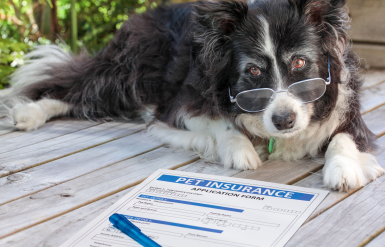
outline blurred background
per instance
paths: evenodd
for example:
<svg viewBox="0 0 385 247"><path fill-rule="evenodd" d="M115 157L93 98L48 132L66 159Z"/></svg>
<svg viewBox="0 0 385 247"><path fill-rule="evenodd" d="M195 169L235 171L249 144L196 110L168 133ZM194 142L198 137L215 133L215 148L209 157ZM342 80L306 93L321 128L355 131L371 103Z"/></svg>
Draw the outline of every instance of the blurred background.
<svg viewBox="0 0 385 247"><path fill-rule="evenodd" d="M115 31L121 27L122 23L135 13L143 13L148 9L163 4L186 2L192 0L0 0L0 90L9 84L9 75L19 66L23 63L22 57L35 45L55 43L61 45L66 44L65 49L71 49L75 54L79 49L86 48L92 54L102 48L112 38ZM366 68L385 68L385 0L348 0L348 5L352 22L351 35L353 42L353 49L362 59L362 66Z"/></svg>

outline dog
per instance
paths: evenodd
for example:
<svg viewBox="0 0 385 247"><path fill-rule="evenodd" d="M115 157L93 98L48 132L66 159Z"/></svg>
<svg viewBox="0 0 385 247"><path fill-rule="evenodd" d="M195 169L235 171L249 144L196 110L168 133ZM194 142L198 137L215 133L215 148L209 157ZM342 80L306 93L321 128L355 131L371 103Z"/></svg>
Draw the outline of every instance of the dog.
<svg viewBox="0 0 385 247"><path fill-rule="evenodd" d="M376 147L375 138L365 124L360 114L359 90L363 82L360 78L358 58L351 51L347 34L349 19L344 0L258 0L247 2L232 0L218 0L158 7L143 14L130 17L106 47L92 57L84 53L78 56L70 55L57 46L41 46L25 56L30 59L11 76L13 86L1 92L2 110L14 123L17 129L29 131L41 127L48 119L59 116L69 116L88 119L109 118L131 118L140 115L149 125L148 132L171 146L197 151L204 158L221 162L226 167L245 170L259 168L266 159L298 160L307 157L325 157L323 180L326 187L342 191L355 189L368 183L385 173L372 154ZM270 138L275 141L270 154L268 146Z"/></svg>

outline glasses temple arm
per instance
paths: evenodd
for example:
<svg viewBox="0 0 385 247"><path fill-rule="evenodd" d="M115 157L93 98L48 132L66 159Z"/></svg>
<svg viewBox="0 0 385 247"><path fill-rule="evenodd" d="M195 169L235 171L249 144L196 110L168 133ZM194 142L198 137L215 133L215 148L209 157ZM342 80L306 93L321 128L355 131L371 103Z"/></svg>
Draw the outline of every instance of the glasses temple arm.
<svg viewBox="0 0 385 247"><path fill-rule="evenodd" d="M230 87L229 88L229 96L231 103L237 102L236 101L234 98L231 94Z"/></svg>
<svg viewBox="0 0 385 247"><path fill-rule="evenodd" d="M331 78L330 69L330 57L328 52L328 77L326 83L328 86L331 82Z"/></svg>

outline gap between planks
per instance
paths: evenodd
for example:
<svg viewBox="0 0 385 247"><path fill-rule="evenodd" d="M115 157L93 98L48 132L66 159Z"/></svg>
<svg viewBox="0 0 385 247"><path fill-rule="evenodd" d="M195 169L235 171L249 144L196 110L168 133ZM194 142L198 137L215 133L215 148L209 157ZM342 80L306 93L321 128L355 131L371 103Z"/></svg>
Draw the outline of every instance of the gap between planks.
<svg viewBox="0 0 385 247"><path fill-rule="evenodd" d="M73 155L80 152L99 146L103 144L129 136L144 130L144 124L122 123L111 122L88 128L53 139L41 142L31 146L23 147L22 149L10 151L6 153L0 154L0 178L7 176L14 173L22 171ZM71 147L73 151L64 151L69 148L66 144L67 141L78 142ZM97 133L103 133L102 135L94 137L90 134L95 134ZM98 129L108 127L108 131L101 131ZM13 157L17 157L19 164L13 160ZM119 129L120 127L124 126L128 124L127 128ZM55 142L57 138L59 142ZM69 140L64 141L65 138ZM30 153L34 155L29 156ZM32 160L27 160L31 158L32 157ZM21 150L24 152L19 152Z"/></svg>
<svg viewBox="0 0 385 247"><path fill-rule="evenodd" d="M332 244L328 239L335 239L335 246L362 246L379 234L383 229L384 213L377 215L373 213L371 208L375 207L373 210L382 208L378 205L385 203L379 199L375 199L375 193L372 200L372 194L376 192L377 186L384 194L385 185L385 177L383 176L356 191L345 196L343 200L324 210L323 214L318 217L313 217L313 219L304 224L288 243L287 246L314 246L315 243L326 245ZM384 168L385 162L385 137L380 137L379 141L382 153L378 157L378 161ZM320 206L331 200L336 195L331 193L321 204ZM339 227L335 226L339 220L346 221L344 225ZM365 203L367 199L360 199L363 198L371 199L373 203ZM314 233L317 232L317 235L309 235L310 232ZM329 233L325 228L330 228ZM356 232L352 236L351 232Z"/></svg>
<svg viewBox="0 0 385 247"><path fill-rule="evenodd" d="M186 151L166 149L162 147L160 148L138 156L102 168L55 186L33 194L31 197L24 197L12 202L6 204L2 211L1 217L3 221L3 229L0 229L0 233L1 237L5 237L64 214L109 196L136 185L145 179L157 169L161 168L176 169L199 159L196 154L188 153ZM39 217L32 217L35 215L39 215ZM77 198L80 197L81 201Z"/></svg>
<svg viewBox="0 0 385 247"><path fill-rule="evenodd" d="M357 246L358 247L362 247L366 245L368 246L369 243L377 237L381 235L385 232L385 226L382 227L382 228L372 235L366 238L362 243ZM381 243L384 244L384 243L385 242Z"/></svg>
<svg viewBox="0 0 385 247"><path fill-rule="evenodd" d="M16 131L12 132L5 136L0 136L0 143L2 143L2 147L0 151L0 155L12 151L23 148L43 142L62 137L66 135L72 134L101 124L96 122L73 120L62 120L58 119L60 120L48 122L43 126L37 130L28 132L22 131Z"/></svg>
<svg viewBox="0 0 385 247"><path fill-rule="evenodd" d="M228 174L228 175L232 176L231 175L236 175L238 177L243 177L238 175L245 172L242 172L236 171L236 173L232 174ZM287 169L286 169L282 171L283 173L287 174ZM271 170L270 169L268 165L264 167L266 168L265 169ZM261 173L261 171L265 170L263 168L258 171ZM258 179L258 175L257 177L254 177L254 179ZM291 183L292 181L291 182L289 181L286 183ZM311 172L312 171L308 172L311 173ZM267 180L270 181L270 179ZM264 179L259 179L262 180ZM270 163L272 163L271 161Z"/></svg>
<svg viewBox="0 0 385 247"><path fill-rule="evenodd" d="M370 242L365 246L368 247L383 247L385 242L385 225L381 234L380 232L378 235L376 235L374 239L373 239L369 237L368 240L370 239Z"/></svg>
<svg viewBox="0 0 385 247"><path fill-rule="evenodd" d="M186 167L189 166L188 164ZM239 174L239 173L240 172L236 173ZM346 198L348 195L345 197ZM376 108L378 108L377 106ZM367 112L369 112L368 110ZM366 112L365 111L365 113L366 113ZM311 172L310 171L310 173L311 173ZM313 175L314 175L314 174L313 173Z"/></svg>
<svg viewBox="0 0 385 247"><path fill-rule="evenodd" d="M385 91L385 80L380 83L372 86L361 91L360 96L362 102L361 109L361 114L363 115L380 107L384 105L385 105L385 99L384 101Z"/></svg>
<svg viewBox="0 0 385 247"><path fill-rule="evenodd" d="M60 124L64 124L67 122L75 122L73 121L80 122L86 122L83 120L67 118L53 118L48 121L41 127L37 130L31 131L25 131L19 130L12 126L13 127L1 126L0 124L0 138L6 137L6 138L10 135L8 134L21 133L34 133L38 132L43 129L43 130L52 125L54 125L58 123ZM97 125L103 124L103 122L91 121L87 121L89 124L89 126L77 129L76 130L76 126L72 129L74 130L68 133L70 133L78 131L87 128Z"/></svg>
<svg viewBox="0 0 385 247"><path fill-rule="evenodd" d="M24 173L17 173L20 178L12 179L11 175L5 178L0 178L0 185L6 187L7 189L0 199L0 206L10 202L65 182L111 165L137 156L158 148L163 145L154 141L149 144L142 140L142 132L137 132L115 140L86 150L43 165L29 169ZM124 143L129 150L120 148L119 150L115 147L120 147ZM81 167L77 166L79 161L82 165ZM8 184L9 180L14 182Z"/></svg>
<svg viewBox="0 0 385 247"><path fill-rule="evenodd" d="M187 165L180 168L178 169L181 170L190 171L195 172L204 170L204 173L213 173L219 175L223 175L232 176L240 173L240 171L234 170L228 170L221 168L223 167L216 164L207 163L200 160L196 162L194 162L195 166L192 164ZM43 225L41 226L35 226L35 228L31 228L27 230L26 229L26 234L30 231L34 231L34 229L42 229L41 227L45 226ZM23 232L19 232L19 233L14 236L24 235L23 234ZM49 218L53 221L55 221L54 217ZM67 214L72 214L71 210L67 211L70 212ZM80 210L84 210L82 208L76 207ZM61 214L62 216L59 217L65 217L65 215ZM223 174L218 174L218 171L221 171L219 172ZM46 219L47 224L50 224ZM68 235L70 236L74 233L72 233ZM96 200L95 203L99 203ZM79 226L79 230L81 227L83 226ZM195 164L199 164L198 166ZM219 166L220 170L218 170ZM286 173L286 169L284 172ZM84 206L87 207L89 206ZM61 243L56 243L59 244ZM56 245L51 245L54 246Z"/></svg>
<svg viewBox="0 0 385 247"><path fill-rule="evenodd" d="M367 71L363 70L361 74L364 81L364 85L362 87L360 91L362 91L368 88L370 88L378 85L384 82L385 82L385 70L369 70Z"/></svg>

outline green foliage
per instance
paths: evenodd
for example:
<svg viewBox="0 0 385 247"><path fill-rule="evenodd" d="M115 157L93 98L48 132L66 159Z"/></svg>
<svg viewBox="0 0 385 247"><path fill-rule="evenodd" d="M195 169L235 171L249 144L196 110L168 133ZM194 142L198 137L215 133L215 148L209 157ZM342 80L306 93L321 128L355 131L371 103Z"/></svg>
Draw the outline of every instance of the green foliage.
<svg viewBox="0 0 385 247"><path fill-rule="evenodd" d="M109 0L82 0L76 2L76 7L78 15L78 47L85 47L91 52L96 52L106 45L107 42L112 38L115 31L120 28L124 21L128 19L130 14L144 12L147 8L155 6L160 3L160 0L149 1L147 0L117 0L113 1ZM58 3L58 13L59 23L62 28L62 32L61 35L69 45L70 27L70 0L60 0Z"/></svg>
<svg viewBox="0 0 385 247"><path fill-rule="evenodd" d="M28 44L21 42L15 42L8 40L0 38L0 89L3 89L9 82L9 75L13 73L17 66L23 63L22 56L28 51L30 47Z"/></svg>
<svg viewBox="0 0 385 247"><path fill-rule="evenodd" d="M71 0L0 0L0 89L4 88L9 82L9 75L19 66L23 63L22 55L30 50L36 44L65 43L69 46L70 42L71 15L70 17ZM115 31L119 29L123 23L134 13L143 13L149 8L155 7L166 0L76 0L76 4L78 25L78 37L77 46L80 48L85 47L91 54L98 51L110 41Z"/></svg>

